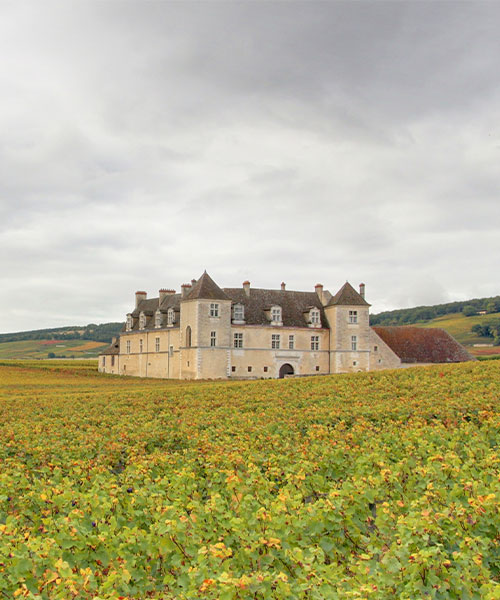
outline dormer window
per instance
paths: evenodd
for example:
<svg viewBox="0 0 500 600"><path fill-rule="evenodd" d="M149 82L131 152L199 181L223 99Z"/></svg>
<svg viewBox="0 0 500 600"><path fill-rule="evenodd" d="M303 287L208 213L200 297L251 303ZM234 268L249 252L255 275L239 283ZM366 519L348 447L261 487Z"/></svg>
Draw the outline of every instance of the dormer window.
<svg viewBox="0 0 500 600"><path fill-rule="evenodd" d="M142 312L141 311L139 318L139 329L144 329L146 325L146 315Z"/></svg>
<svg viewBox="0 0 500 600"><path fill-rule="evenodd" d="M175 322L175 312L173 308L169 308L167 312L167 324L168 326L172 326Z"/></svg>
<svg viewBox="0 0 500 600"><path fill-rule="evenodd" d="M320 315L320 311L316 308L314 308L310 310L310 323L313 325L319 325L321 324Z"/></svg>
<svg viewBox="0 0 500 600"><path fill-rule="evenodd" d="M241 304L235 304L233 307L233 321L238 322L243 322L245 317L244 316L244 306Z"/></svg>
<svg viewBox="0 0 500 600"><path fill-rule="evenodd" d="M274 324L281 324L282 322L282 310L280 306L275 306L271 307L271 322Z"/></svg>
<svg viewBox="0 0 500 600"><path fill-rule="evenodd" d="M155 314L155 328L160 328L162 323L162 318L161 311L158 309Z"/></svg>
<svg viewBox="0 0 500 600"><path fill-rule="evenodd" d="M131 314L127 314L126 327L126 331L131 331L133 326L133 318Z"/></svg>

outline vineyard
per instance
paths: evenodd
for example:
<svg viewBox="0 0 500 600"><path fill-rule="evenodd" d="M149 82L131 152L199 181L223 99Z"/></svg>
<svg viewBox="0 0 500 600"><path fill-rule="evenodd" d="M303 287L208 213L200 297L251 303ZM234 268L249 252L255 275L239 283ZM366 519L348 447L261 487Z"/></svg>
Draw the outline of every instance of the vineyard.
<svg viewBox="0 0 500 600"><path fill-rule="evenodd" d="M99 375L88 361L0 363L0 598L63 599L300 599L500 599L500 393L500 361L323 377L247 382L172 382Z"/></svg>

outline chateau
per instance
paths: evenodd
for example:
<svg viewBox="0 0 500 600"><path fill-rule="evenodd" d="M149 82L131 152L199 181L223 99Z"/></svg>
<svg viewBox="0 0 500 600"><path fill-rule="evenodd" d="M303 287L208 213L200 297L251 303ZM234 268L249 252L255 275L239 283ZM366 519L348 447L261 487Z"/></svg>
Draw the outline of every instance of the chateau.
<svg viewBox="0 0 500 600"><path fill-rule="evenodd" d="M363 371L401 367L403 361L390 345L396 348L399 336L394 331L407 328L371 328L369 324L369 305L365 298L365 285L360 284L358 293L347 281L334 296L318 283L311 292L287 290L284 282L278 290L252 288L248 280L239 288L220 288L205 271L199 279L182 285L180 294L170 289L160 289L158 298L148 299L146 292L135 292L135 309L128 314L122 334L100 355L99 368L100 372L147 377L184 379L279 378L291 375L310 375ZM455 347L456 356L449 353L436 362L467 360L471 358L466 352L463 357ZM411 359L411 346L405 341L406 362L418 362ZM448 336L447 344L460 346ZM443 330L425 330L432 335Z"/></svg>

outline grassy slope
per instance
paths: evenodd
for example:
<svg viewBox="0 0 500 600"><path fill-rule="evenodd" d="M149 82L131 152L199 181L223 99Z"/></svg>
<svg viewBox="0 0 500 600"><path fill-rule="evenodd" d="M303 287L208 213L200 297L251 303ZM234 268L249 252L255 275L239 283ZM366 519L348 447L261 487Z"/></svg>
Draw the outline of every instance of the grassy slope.
<svg viewBox="0 0 500 600"><path fill-rule="evenodd" d="M109 344L96 342L90 342L87 340L63 340L56 343L47 344L45 340L27 340L24 341L0 343L0 359L46 359L49 352L54 352L57 356L64 355L69 358L73 356L76 358L95 358L103 348ZM91 344L96 347L90 348Z"/></svg>
<svg viewBox="0 0 500 600"><path fill-rule="evenodd" d="M453 313L425 322L416 324L416 326L423 327L428 327L443 328L461 344L470 348L475 344L492 344L492 338L481 337L474 334L471 331L472 326L476 324L483 324L495 319L500 318L500 313L481 315L466 317L461 313ZM496 349L492 348L490 353L496 353Z"/></svg>

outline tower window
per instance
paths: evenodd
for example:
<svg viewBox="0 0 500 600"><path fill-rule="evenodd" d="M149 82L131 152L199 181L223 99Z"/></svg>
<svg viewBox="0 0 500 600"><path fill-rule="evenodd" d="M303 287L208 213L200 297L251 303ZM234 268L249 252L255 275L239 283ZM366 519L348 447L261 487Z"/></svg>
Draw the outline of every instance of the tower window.
<svg viewBox="0 0 500 600"><path fill-rule="evenodd" d="M349 313L349 323L357 323L358 321L358 315L357 311L354 310L350 310Z"/></svg>
<svg viewBox="0 0 500 600"><path fill-rule="evenodd" d="M352 351L356 351L357 349L357 336L351 336L351 349Z"/></svg>
<svg viewBox="0 0 500 600"><path fill-rule="evenodd" d="M211 347L215 347L216 345L216 333L215 331L211 331L210 336L210 345Z"/></svg>
<svg viewBox="0 0 500 600"><path fill-rule="evenodd" d="M219 304L217 303L211 303L210 306L209 316L212 317L219 317Z"/></svg>

